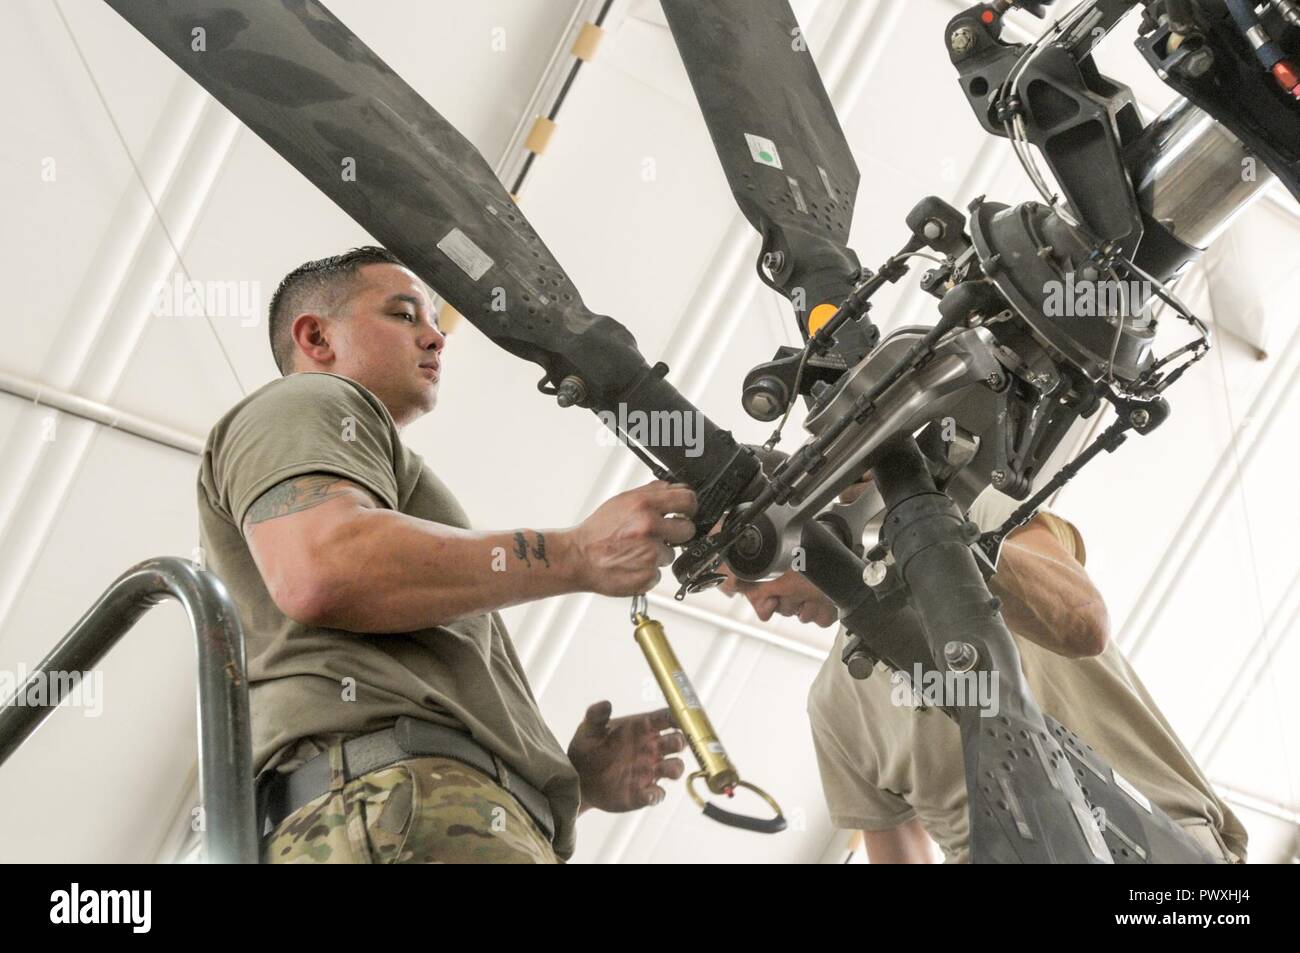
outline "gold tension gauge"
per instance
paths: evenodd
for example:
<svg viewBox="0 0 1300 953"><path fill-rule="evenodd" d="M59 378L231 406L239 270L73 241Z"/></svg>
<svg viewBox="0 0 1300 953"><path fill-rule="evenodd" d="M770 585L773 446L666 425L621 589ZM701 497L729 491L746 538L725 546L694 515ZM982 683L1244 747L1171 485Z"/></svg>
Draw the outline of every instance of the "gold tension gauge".
<svg viewBox="0 0 1300 953"><path fill-rule="evenodd" d="M687 776L687 792L705 815L723 824L762 833L775 833L785 829L786 821L777 802L759 787L741 779L719 739L691 683L669 643L662 625L647 615L648 602L645 594L633 598L631 612L635 640L641 648L677 724L684 734L701 769ZM758 795L774 810L775 816L770 819L755 818L730 812L704 800L696 790L695 781L703 777L710 792L731 797L737 788L746 788Z"/></svg>

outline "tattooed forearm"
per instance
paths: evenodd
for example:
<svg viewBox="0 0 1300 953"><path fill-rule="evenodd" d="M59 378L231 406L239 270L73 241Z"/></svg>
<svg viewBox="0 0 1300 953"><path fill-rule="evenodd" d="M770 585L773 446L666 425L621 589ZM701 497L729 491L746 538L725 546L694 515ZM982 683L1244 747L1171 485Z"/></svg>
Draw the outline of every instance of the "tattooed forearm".
<svg viewBox="0 0 1300 953"><path fill-rule="evenodd" d="M309 474L279 483L258 497L248 510L242 528L246 533L251 525L311 508L344 494L357 485L333 475L319 474Z"/></svg>
<svg viewBox="0 0 1300 953"><path fill-rule="evenodd" d="M536 539L535 544L530 548L526 534L522 531L518 531L513 534L514 547L513 554L531 568L533 558L537 559L548 568L551 568L547 555L545 536L540 532L532 531Z"/></svg>

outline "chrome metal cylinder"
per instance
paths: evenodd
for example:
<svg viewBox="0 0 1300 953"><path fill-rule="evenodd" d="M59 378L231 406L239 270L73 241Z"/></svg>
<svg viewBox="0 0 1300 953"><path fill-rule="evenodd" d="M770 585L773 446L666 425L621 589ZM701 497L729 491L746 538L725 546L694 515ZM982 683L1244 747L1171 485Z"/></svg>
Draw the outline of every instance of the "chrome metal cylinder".
<svg viewBox="0 0 1300 953"><path fill-rule="evenodd" d="M1229 130L1188 100L1180 98L1154 121L1144 137L1144 153L1132 166L1134 184L1141 206L1187 245L1203 249L1210 245L1244 209L1253 203L1276 178L1266 165L1254 157Z"/></svg>

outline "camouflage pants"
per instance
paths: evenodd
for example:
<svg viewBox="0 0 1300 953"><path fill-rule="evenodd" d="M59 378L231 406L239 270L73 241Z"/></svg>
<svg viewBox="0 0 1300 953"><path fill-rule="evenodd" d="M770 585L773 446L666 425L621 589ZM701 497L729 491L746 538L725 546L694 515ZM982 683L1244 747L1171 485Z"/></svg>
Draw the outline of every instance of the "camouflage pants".
<svg viewBox="0 0 1300 953"><path fill-rule="evenodd" d="M414 757L345 782L340 744L330 745L331 790L289 815L263 842L263 858L265 863L560 863L546 837L516 799L489 776L456 760L439 757Z"/></svg>

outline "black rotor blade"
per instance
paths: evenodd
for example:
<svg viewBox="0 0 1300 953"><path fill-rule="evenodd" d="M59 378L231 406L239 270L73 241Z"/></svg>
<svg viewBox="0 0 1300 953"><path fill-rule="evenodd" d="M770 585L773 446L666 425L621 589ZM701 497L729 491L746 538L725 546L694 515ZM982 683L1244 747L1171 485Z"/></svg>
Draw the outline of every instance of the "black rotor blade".
<svg viewBox="0 0 1300 953"><path fill-rule="evenodd" d="M860 173L788 0L660 0L734 196L743 214L763 237L763 254L780 253L780 263L769 268L774 285L793 302L802 330L807 331L810 314L821 305L838 306L853 290L861 271L857 257L847 246ZM817 314L817 322L830 315L825 308Z"/></svg>
<svg viewBox="0 0 1300 953"><path fill-rule="evenodd" d="M324 6L314 0L111 0L107 3L502 348L544 367L552 385L576 374L586 389L579 405L627 419L619 414L669 412L698 423L702 441L650 444L646 447L680 479L701 493L701 520L732 499L758 470L757 460L704 417L664 379L664 366L649 367L630 332L615 320L588 311L575 287L475 148Z"/></svg>

